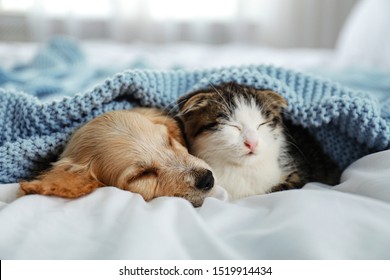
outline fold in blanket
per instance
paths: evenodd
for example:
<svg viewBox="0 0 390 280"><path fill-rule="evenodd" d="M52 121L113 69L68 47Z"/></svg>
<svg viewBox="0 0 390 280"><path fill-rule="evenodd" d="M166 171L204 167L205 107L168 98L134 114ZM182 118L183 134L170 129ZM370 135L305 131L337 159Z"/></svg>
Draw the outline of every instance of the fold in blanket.
<svg viewBox="0 0 390 280"><path fill-rule="evenodd" d="M130 70L117 74L88 91L64 98L60 101L44 102L33 96L19 91L0 89L0 183L8 183L30 178L45 167L59 155L70 135L77 127L97 116L110 110L127 109L138 106L165 108L175 112L175 102L179 96L209 86L233 81L245 85L261 89L272 89L285 97L289 105L285 115L295 123L306 127L318 140L328 154L343 168L362 156L372 152L388 149L390 145L390 121L382 116L379 102L371 95L344 87L339 84L306 74L272 66L258 65L215 69L195 70L178 70L156 71L150 70Z"/></svg>

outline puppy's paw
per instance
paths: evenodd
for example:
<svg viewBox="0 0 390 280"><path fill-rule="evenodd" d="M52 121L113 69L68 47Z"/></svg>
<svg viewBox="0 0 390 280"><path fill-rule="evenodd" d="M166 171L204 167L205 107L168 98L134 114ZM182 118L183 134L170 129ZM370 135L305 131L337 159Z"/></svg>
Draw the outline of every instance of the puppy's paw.
<svg viewBox="0 0 390 280"><path fill-rule="evenodd" d="M16 197L19 198L27 195L34 194L51 195L56 194L52 192L55 191L54 188L47 186L48 185L45 186L44 182L40 180L35 180L30 182L26 181L20 182L20 186L17 192Z"/></svg>
<svg viewBox="0 0 390 280"><path fill-rule="evenodd" d="M29 182L22 182L19 191L21 195L34 194L38 194L51 196L55 196L67 198L77 198L90 193L95 189L101 186L101 184L88 178L74 176L74 178L64 178L62 177L58 178L50 176L46 176L43 180L36 180ZM66 180L71 179L73 180Z"/></svg>
<svg viewBox="0 0 390 280"><path fill-rule="evenodd" d="M22 187L22 184L26 183L25 182L21 182L16 194L16 198L19 198L28 194L27 193Z"/></svg>
<svg viewBox="0 0 390 280"><path fill-rule="evenodd" d="M38 180L36 180L29 182L25 181L20 183L20 185L17 196L19 197L30 194L42 194L44 193L44 189L42 185L42 181Z"/></svg>

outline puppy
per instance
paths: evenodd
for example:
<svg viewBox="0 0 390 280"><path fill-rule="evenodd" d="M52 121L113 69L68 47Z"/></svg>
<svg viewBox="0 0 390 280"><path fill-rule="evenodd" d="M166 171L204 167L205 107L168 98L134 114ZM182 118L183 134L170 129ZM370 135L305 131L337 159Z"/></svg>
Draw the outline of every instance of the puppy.
<svg viewBox="0 0 390 280"><path fill-rule="evenodd" d="M49 171L45 172L35 180L28 182L21 182L20 189L21 194L36 194L51 195L69 198L75 198L85 195L102 186L115 186L121 189L141 194L146 201L162 196L173 196L185 198L195 206L200 206L213 189L214 183L214 178L209 166L202 160L189 154L179 127L174 119L165 115L162 111L157 109L137 108L138 109L108 112L94 119L77 130L71 138L60 158Z"/></svg>

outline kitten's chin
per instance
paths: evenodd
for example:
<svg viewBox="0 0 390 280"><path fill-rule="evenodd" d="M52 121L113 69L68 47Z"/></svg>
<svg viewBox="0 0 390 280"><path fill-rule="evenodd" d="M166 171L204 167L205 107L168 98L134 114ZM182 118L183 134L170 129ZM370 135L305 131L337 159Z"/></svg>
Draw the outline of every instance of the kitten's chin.
<svg viewBox="0 0 390 280"><path fill-rule="evenodd" d="M248 153L244 155L243 155L240 160L242 163L242 165L248 165L252 164L258 160L259 159L259 155L256 153Z"/></svg>
<svg viewBox="0 0 390 280"><path fill-rule="evenodd" d="M247 166L252 164L258 161L259 159L259 155L256 153L244 153L246 154L237 155L234 157L225 158L223 162L225 164L227 164L235 166Z"/></svg>

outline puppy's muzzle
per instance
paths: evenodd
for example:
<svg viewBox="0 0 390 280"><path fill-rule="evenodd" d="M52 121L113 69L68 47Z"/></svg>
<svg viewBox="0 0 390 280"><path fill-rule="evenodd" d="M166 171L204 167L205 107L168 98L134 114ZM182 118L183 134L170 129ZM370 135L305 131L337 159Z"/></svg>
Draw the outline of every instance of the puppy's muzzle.
<svg viewBox="0 0 390 280"><path fill-rule="evenodd" d="M209 170L205 169L203 173L202 171L197 177L195 183L195 187L200 190L207 191L214 187L214 178L212 172Z"/></svg>

